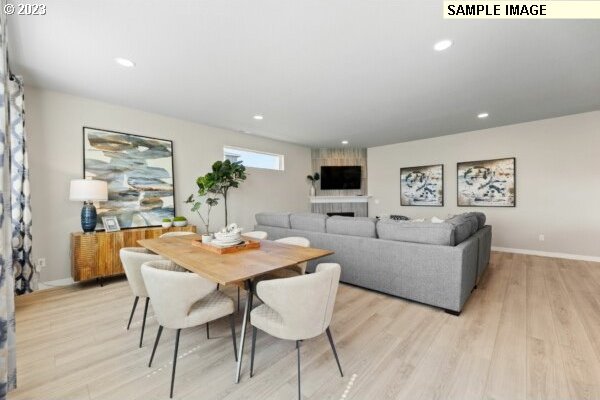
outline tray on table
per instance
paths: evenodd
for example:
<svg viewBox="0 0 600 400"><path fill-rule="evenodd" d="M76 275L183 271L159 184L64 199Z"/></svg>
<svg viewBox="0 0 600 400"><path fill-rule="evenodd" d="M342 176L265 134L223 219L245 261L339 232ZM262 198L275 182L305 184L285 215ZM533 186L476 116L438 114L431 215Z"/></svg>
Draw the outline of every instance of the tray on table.
<svg viewBox="0 0 600 400"><path fill-rule="evenodd" d="M235 245L229 246L225 246L213 245L210 243L202 243L201 240L196 240L192 241L192 245L214 253L219 254L224 254L233 253L241 251L260 248L260 241L254 240L249 240L245 239L240 243Z"/></svg>

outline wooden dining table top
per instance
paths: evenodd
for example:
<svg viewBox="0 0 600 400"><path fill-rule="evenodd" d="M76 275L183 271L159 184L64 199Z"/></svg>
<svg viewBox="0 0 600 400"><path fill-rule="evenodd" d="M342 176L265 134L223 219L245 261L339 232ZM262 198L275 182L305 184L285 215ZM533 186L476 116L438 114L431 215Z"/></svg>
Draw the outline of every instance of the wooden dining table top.
<svg viewBox="0 0 600 400"><path fill-rule="evenodd" d="M240 283L258 276L280 269L333 254L333 251L309 247L304 247L267 240L261 240L260 248L242 250L238 252L226 254L218 254L192 245L192 241L201 239L200 235L195 234L154 239L144 239L138 240L139 245L174 262L188 270L222 285Z"/></svg>

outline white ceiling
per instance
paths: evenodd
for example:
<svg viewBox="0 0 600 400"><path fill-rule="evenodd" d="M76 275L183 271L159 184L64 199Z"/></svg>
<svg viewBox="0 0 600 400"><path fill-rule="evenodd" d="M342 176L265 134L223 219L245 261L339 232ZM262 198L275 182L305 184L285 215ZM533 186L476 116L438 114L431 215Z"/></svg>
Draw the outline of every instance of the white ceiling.
<svg viewBox="0 0 600 400"><path fill-rule="evenodd" d="M106 0L46 0L47 16L12 16L8 19L12 69L24 75L27 83L183 119L317 147L338 146L344 138L357 147L387 144L600 109L600 20L560 21L474 21L442 20L442 0L208 0L204 1ZM455 45L443 52L432 51L433 44L443 38L451 38ZM121 68L113 60L116 56L128 58L138 63L134 69ZM475 116L484 110L491 114L485 121ZM251 117L262 113L265 120L257 121Z"/></svg>

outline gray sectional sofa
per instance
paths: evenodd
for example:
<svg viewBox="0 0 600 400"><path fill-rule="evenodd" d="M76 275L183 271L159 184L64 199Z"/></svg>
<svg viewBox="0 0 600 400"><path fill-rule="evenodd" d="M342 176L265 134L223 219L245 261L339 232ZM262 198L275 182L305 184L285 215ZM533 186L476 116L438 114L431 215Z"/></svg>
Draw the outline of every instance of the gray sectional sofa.
<svg viewBox="0 0 600 400"><path fill-rule="evenodd" d="M309 213L284 213L264 212L256 215L256 230L266 231L271 239L293 236L307 237L314 247L334 250L335 254L309 263L308 271L312 271L318 262L336 262L342 265L341 281L347 283L442 308L453 314L458 315L486 268L490 258L492 231L490 226L485 224L485 215L481 213L464 213L440 223L404 221L385 219L343 217Z"/></svg>

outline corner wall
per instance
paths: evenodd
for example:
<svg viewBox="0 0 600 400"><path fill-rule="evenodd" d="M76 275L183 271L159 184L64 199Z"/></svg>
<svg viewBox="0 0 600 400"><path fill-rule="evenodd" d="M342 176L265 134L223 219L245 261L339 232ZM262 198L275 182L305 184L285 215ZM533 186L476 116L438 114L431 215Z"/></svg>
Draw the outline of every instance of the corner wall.
<svg viewBox="0 0 600 400"><path fill-rule="evenodd" d="M429 139L376 147L368 149L368 173L370 201L369 215L400 214L418 218L436 216L444 219L447 215L471 211L483 211L493 227L493 245L501 248L553 253L565 253L577 256L600 257L600 111L592 112ZM457 207L456 194L456 162L473 161L509 157L516 157L517 206L513 208L469 207ZM400 168L444 163L444 207L400 206ZM544 234L546 241L539 241L539 234Z"/></svg>
<svg viewBox="0 0 600 400"><path fill-rule="evenodd" d="M87 126L173 140L176 207L177 214L186 216L192 223L198 225L198 218L190 213L189 208L184 202L187 196L197 190L195 177L208 172L212 162L223 159L223 144L285 155L285 172L249 168L247 180L237 189L231 191L229 202L230 220L249 230L253 230L255 213L262 211L305 211L309 209L306 176L310 173L311 161L310 148L211 127L56 92L26 87L26 127L29 140L33 222L33 259L46 258L46 267L42 270L40 282L70 278L70 233L81 230L79 217L81 203L68 201L69 181L83 177L82 127ZM211 228L218 229L224 224L223 207L219 206L213 210Z"/></svg>

